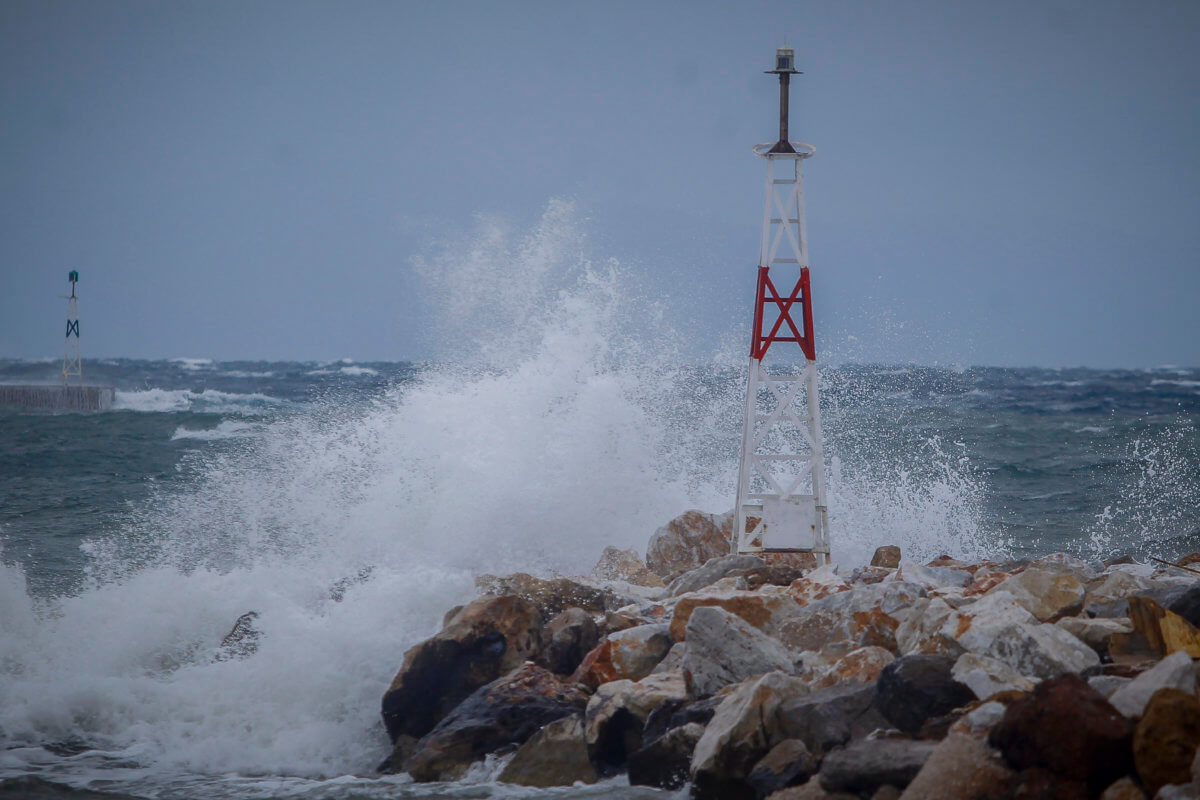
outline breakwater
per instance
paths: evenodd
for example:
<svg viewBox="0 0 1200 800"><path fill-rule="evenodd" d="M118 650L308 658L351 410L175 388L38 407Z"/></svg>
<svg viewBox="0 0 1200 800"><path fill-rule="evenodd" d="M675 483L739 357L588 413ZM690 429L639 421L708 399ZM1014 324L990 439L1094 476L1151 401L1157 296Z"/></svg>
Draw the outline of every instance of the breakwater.
<svg viewBox="0 0 1200 800"><path fill-rule="evenodd" d="M111 409L114 401L115 391L113 387L99 386L23 385L0 385L0 407L12 407L24 410L65 411L99 411Z"/></svg>

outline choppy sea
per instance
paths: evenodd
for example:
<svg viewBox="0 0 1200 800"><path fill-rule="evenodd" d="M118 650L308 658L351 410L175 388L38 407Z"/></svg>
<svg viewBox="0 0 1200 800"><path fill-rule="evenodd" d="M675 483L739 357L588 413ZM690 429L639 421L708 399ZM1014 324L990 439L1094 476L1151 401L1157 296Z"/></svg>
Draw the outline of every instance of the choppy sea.
<svg viewBox="0 0 1200 800"><path fill-rule="evenodd" d="M162 800L244 799L666 797L672 793L630 788L619 778L597 786L539 790L501 785L490 762L453 785L420 785L374 774L389 748L379 715L380 698L409 646L437 631L445 610L474 596L473 577L484 572L587 573L608 544L643 552L653 530L689 508L721 513L733 507L746 366L741 334L731 330L726 349L701 363L679 357L690 331L657 322L662 315L613 263L589 263L568 214L553 205L539 226L519 240L484 231L479 243L413 262L430 284L448 340L463 345L430 363L83 360L86 381L116 387L116 408L100 413L44 414L0 409L0 781L31 775L74 787ZM909 558L1015 556L1065 551L1091 560L1122 554L1169 559L1200 549L1200 367L1158 366L1138 370L948 368L839 364L836 344L819 342L833 560L849 568L866 562L877 545L898 544ZM239 616L253 609L263 637L248 658L226 658L219 645ZM58 362L0 359L0 383L55 382Z"/></svg>

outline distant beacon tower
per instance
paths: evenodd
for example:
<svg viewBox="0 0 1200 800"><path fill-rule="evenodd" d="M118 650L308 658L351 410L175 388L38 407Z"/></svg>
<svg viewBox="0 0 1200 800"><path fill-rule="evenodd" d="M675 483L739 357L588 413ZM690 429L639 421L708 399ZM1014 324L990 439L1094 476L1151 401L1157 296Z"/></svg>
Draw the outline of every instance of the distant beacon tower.
<svg viewBox="0 0 1200 800"><path fill-rule="evenodd" d="M65 387L72 376L78 378L78 382L82 385L82 375L79 324L77 302L75 291L75 286L79 279L78 271L71 270L68 277L71 284L71 294L68 299L68 310L66 328L66 342L62 373L63 383Z"/></svg>
<svg viewBox="0 0 1200 800"><path fill-rule="evenodd" d="M733 553L820 553L829 564L830 553L825 480L801 168L802 161L815 153L814 145L788 139L788 101L790 76L796 73L792 48L777 49L774 69L766 73L778 75L780 87L779 141L756 145L753 152L766 159L767 173L737 496L737 517L731 547ZM766 360L769 351L773 357L769 370ZM784 347L782 343L795 343L800 348ZM796 356L804 356L803 367Z"/></svg>

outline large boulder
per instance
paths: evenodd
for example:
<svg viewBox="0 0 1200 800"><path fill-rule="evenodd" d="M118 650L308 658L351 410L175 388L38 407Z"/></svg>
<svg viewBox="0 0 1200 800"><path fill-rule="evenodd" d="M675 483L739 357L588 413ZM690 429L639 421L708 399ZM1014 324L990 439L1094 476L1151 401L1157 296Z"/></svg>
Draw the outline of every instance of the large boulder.
<svg viewBox="0 0 1200 800"><path fill-rule="evenodd" d="M809 690L802 680L780 672L772 672L758 678L745 681L733 690L720 705L695 748L691 765L694 796L700 800L733 800L737 798L755 798L755 792L746 781L754 765L773 747L789 737L783 730L778 714L781 707L787 700L807 694Z"/></svg>
<svg viewBox="0 0 1200 800"><path fill-rule="evenodd" d="M860 795L873 793L885 784L903 789L916 777L936 746L935 742L880 738L875 740L860 740L826 755L819 772L819 781L824 789L834 792L848 792Z"/></svg>
<svg viewBox="0 0 1200 800"><path fill-rule="evenodd" d="M664 624L638 626L611 634L585 656L573 675L572 680L594 689L602 684L619 680L638 680L648 675L666 655L673 645L668 626Z"/></svg>
<svg viewBox="0 0 1200 800"><path fill-rule="evenodd" d="M760 797L766 797L786 787L802 784L818 771L820 764L820 759L810 752L802 740L796 739L786 739L773 747L762 759L755 764L748 777L747 781Z"/></svg>
<svg viewBox="0 0 1200 800"><path fill-rule="evenodd" d="M628 755L628 780L631 785L643 785L666 789L678 789L686 784L689 778L690 764L695 747L704 732L704 725L692 722L671 729Z"/></svg>
<svg viewBox="0 0 1200 800"><path fill-rule="evenodd" d="M575 607L594 613L600 613L617 609L625 605L627 600L619 597L610 590L562 577L544 579L524 573L516 573L500 577L485 574L476 578L475 584L482 593L495 596L516 595L533 604L540 611L544 623L564 610Z"/></svg>
<svg viewBox="0 0 1200 800"><path fill-rule="evenodd" d="M586 655L598 645L600 636L596 623L590 614L580 608L568 608L551 619L546 623L543 633L543 648L537 662L557 674L565 675L573 673Z"/></svg>
<svg viewBox="0 0 1200 800"><path fill-rule="evenodd" d="M894 634L899 654L904 656L919 654L957 656L963 652L963 647L952 637L943 636L941 630L945 622L956 612L941 597L919 598L900 622Z"/></svg>
<svg viewBox="0 0 1200 800"><path fill-rule="evenodd" d="M1100 665L1100 660L1095 651L1061 628L1048 623L1038 625L1022 624L1010 625L999 632L988 648L987 654L1007 664L1020 674L1039 679L1051 678L1068 673L1078 673Z"/></svg>
<svg viewBox="0 0 1200 800"><path fill-rule="evenodd" d="M690 510L661 527L651 536L647 548L646 563L648 568L666 581L672 580L683 573L701 566L710 559L729 554L734 518L732 512L719 515Z"/></svg>
<svg viewBox="0 0 1200 800"><path fill-rule="evenodd" d="M711 585L734 572L740 572L758 568L766 568L766 563L755 555L743 554L741 555L727 555L710 559L701 566L684 573L672 580L667 589L668 596L677 596L697 591Z"/></svg>
<svg viewBox="0 0 1200 800"><path fill-rule="evenodd" d="M967 652L987 653L995 637L1004 629L1015 624L1037 624L1036 618L1009 593L1002 590L995 590L974 602L957 609L946 618L938 632L945 639L953 642Z"/></svg>
<svg viewBox="0 0 1200 800"><path fill-rule="evenodd" d="M538 610L526 600L513 595L477 599L460 611L450 625L433 637L408 649L401 667L382 699L382 715L388 733L394 743L401 736L422 737L465 698L480 687L493 681L537 655L541 647L542 623Z"/></svg>
<svg viewBox="0 0 1200 800"><path fill-rule="evenodd" d="M1011 788L1017 776L1005 763L998 753L969 734L952 733L938 744L901 796L901 800L1011 800Z"/></svg>
<svg viewBox="0 0 1200 800"><path fill-rule="evenodd" d="M1094 650L1104 661L1109 656L1111 640L1114 634L1130 634L1134 628L1127 618L1091 618L1083 616L1058 618L1055 624L1082 641Z"/></svg>
<svg viewBox="0 0 1200 800"><path fill-rule="evenodd" d="M592 570L591 575L598 580L609 581L621 580L636 585L660 588L666 585L660 576L648 569L636 551L631 549L623 551L609 545L603 552L599 560Z"/></svg>
<svg viewBox="0 0 1200 800"><path fill-rule="evenodd" d="M1186 652L1180 651L1165 658L1153 667L1118 688L1109 698L1111 704L1127 717L1141 717L1151 697L1160 689L1169 688L1178 689L1194 696L1196 688L1196 668L1190 656Z"/></svg>
<svg viewBox="0 0 1200 800"><path fill-rule="evenodd" d="M1082 610L1085 596L1085 586L1079 576L1073 572L1031 567L1001 583L996 591L1007 591L1017 602L1041 622L1047 622L1065 616L1072 616Z"/></svg>
<svg viewBox="0 0 1200 800"><path fill-rule="evenodd" d="M749 678L777 670L790 673L796 671L796 656L781 643L756 629L739 617L717 606L700 606L690 614L686 631L687 635L683 657L683 672L690 695L699 697L711 695L728 685L738 683Z"/></svg>
<svg viewBox="0 0 1200 800"><path fill-rule="evenodd" d="M717 606L739 617L754 627L772 636L778 636L784 624L801 613L801 609L788 592L756 592L736 590L710 593L702 592L683 595L676 601L670 627L672 638L676 641L686 640L688 620L696 608L707 606Z"/></svg>
<svg viewBox="0 0 1200 800"><path fill-rule="evenodd" d="M966 686L956 681L952 674L955 658L937 655L913 655L900 658L884 667L876 684L878 708L890 722L905 733L916 734L927 719L941 716L975 699L974 693Z"/></svg>
<svg viewBox="0 0 1200 800"><path fill-rule="evenodd" d="M686 691L682 675L678 673L662 673L648 676L638 681L620 680L602 684L588 702L585 717L585 737L591 761L607 774L625 765L629 755L644 746L643 735L647 720L652 711L666 703L684 701Z"/></svg>
<svg viewBox="0 0 1200 800"><path fill-rule="evenodd" d="M1172 688L1158 689L1151 698L1133 736L1133 754L1138 774L1152 797L1162 787L1168 784L1186 784L1191 782L1191 765L1200 743L1200 703L1193 694Z"/></svg>
<svg viewBox="0 0 1200 800"><path fill-rule="evenodd" d="M1134 725L1077 675L1068 674L1041 682L1030 696L1010 704L1003 718L990 731L989 742L1002 752L1007 762L1015 769L1045 768L1065 779L1086 782L1093 793L1097 794L1117 779L1131 772L1133 767L1131 745Z"/></svg>
<svg viewBox="0 0 1200 800"><path fill-rule="evenodd" d="M878 679L883 669L896 658L890 650L875 646L867 646L855 649L828 664L816 664L810 668L806 661L804 676L809 682L811 688L818 689L855 683L869 683L873 685Z"/></svg>
<svg viewBox="0 0 1200 800"><path fill-rule="evenodd" d="M956 660L951 674L955 680L967 686L982 701L998 693L1014 691L1031 692L1035 686L1035 681L1020 674L1003 662L987 656L973 653L965 653Z"/></svg>
<svg viewBox="0 0 1200 800"><path fill-rule="evenodd" d="M569 786L577 782L593 784L601 778L589 759L584 734L583 715L577 713L549 723L524 743L498 777L498 781L536 787Z"/></svg>
<svg viewBox="0 0 1200 800"><path fill-rule="evenodd" d="M541 667L528 663L473 693L423 737L407 761L406 768L414 780L422 782L452 780L462 776L470 765L501 748L525 742L546 724L583 711L589 701L584 691Z"/></svg>
<svg viewBox="0 0 1200 800"><path fill-rule="evenodd" d="M794 693L780 705L776 713L780 727L787 738L801 739L812 753L821 755L854 739L863 738L876 729L892 727L876 706L876 686L868 684L848 684L812 691L806 694Z"/></svg>

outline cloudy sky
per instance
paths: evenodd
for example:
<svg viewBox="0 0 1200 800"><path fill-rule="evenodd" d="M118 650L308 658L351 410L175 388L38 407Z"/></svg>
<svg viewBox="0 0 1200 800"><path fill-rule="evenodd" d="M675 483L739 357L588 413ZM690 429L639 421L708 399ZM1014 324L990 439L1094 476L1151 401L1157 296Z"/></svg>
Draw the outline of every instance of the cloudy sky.
<svg viewBox="0 0 1200 800"><path fill-rule="evenodd" d="M777 84L763 73L780 44L794 46L803 76L794 82L792 135L819 147L805 170L818 343L833 358L894 362L1105 367L1200 363L1200 2L1152 0L717 2L363 2L6 0L0 4L0 358L60 354L68 270L79 269L85 356L398 360L437 357L432 325L440 300L418 276L414 258L447 270L487 220L520 238L556 199L572 203L590 260L616 259L662 307L696 359L748 329L761 210L762 164L748 147L774 137Z"/></svg>

